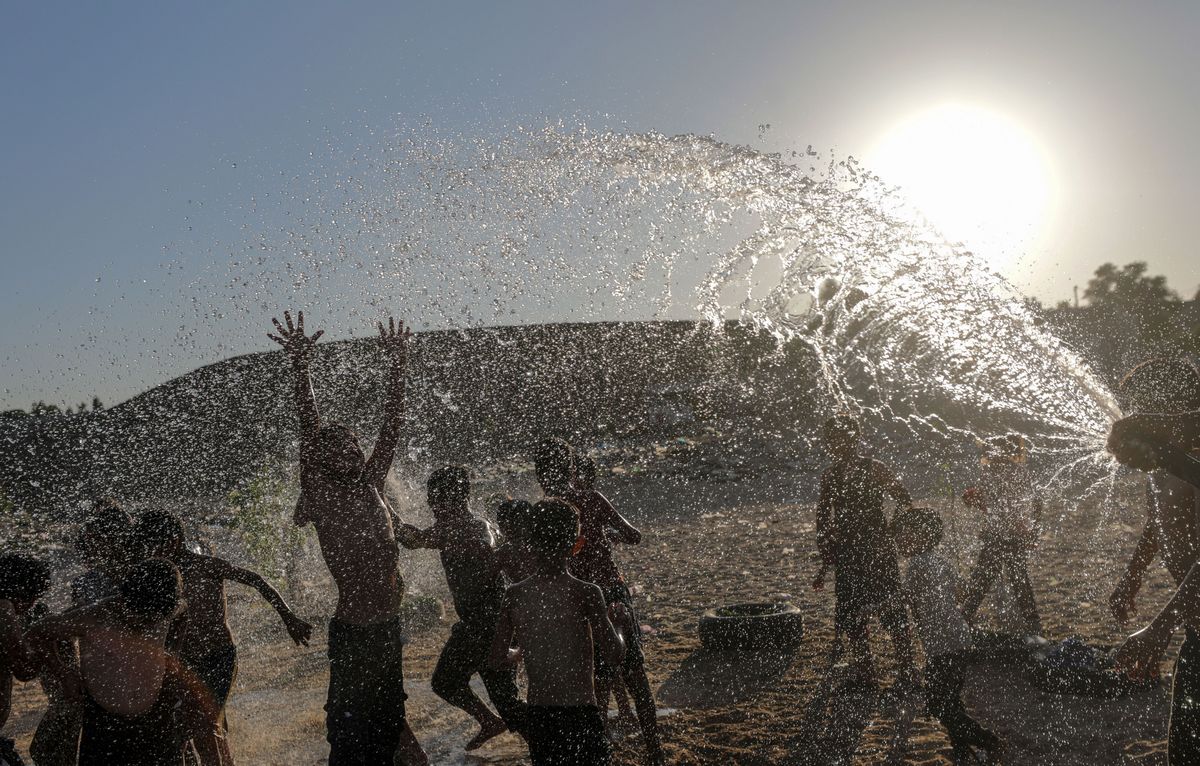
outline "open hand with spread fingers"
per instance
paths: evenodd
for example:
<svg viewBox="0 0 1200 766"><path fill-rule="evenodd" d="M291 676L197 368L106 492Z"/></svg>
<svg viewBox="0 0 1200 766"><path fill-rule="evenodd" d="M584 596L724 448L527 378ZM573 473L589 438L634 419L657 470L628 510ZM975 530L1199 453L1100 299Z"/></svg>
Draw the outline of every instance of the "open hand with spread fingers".
<svg viewBox="0 0 1200 766"><path fill-rule="evenodd" d="M413 336L410 328L406 327L402 321L398 321L390 317L386 326L382 321L378 323L380 347L396 362L402 364L406 361L409 341Z"/></svg>
<svg viewBox="0 0 1200 766"><path fill-rule="evenodd" d="M284 311L284 325L278 319L272 318L272 322L278 334L267 334L270 338L281 346L293 361L304 361L310 358L315 350L317 341L323 334L323 330L318 330L311 336L306 336L304 326L304 314L301 310L298 314L294 324L290 311Z"/></svg>

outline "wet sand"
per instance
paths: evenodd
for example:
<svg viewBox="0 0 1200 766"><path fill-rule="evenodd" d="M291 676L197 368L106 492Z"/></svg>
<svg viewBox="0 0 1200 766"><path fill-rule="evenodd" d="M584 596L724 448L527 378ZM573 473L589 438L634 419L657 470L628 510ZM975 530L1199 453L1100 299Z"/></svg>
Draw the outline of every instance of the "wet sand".
<svg viewBox="0 0 1200 766"><path fill-rule="evenodd" d="M883 637L875 639L884 681L878 694L842 690L843 667L831 667L833 588L817 594L807 586L815 571L812 504L762 499L771 493L743 481L692 481L683 493L653 479L612 476L603 486L646 532L642 546L619 549L619 558L635 590L643 623L654 629L645 646L651 678L662 705L678 709L662 719L665 746L674 764L949 764L949 745L938 723L927 717L921 699L898 699L889 691L890 653ZM1009 741L1009 764L1164 764L1166 685L1115 701L1049 694L1036 689L1018 664L993 662L972 668L965 699L977 718ZM234 753L242 764L319 764L325 759L323 699L327 674L322 631L312 647L300 650L285 642L270 610L244 592L230 587L233 617L241 642L241 669L228 712ZM1076 634L1097 645L1115 645L1125 632L1107 614L1106 596L1132 548L1144 517L1135 484L1124 489L1125 507L1078 512L1051 525L1031 565L1047 638L1055 641ZM437 764L526 764L520 741L504 734L473 755L464 755L459 748L473 733L473 722L431 695L427 682L450 622L413 637L406 651L410 720ZM806 621L804 642L794 656L725 658L699 652L698 615L715 604L785 599L801 607ZM947 553L965 573L975 554L974 521L941 503L948 525ZM8 727L24 749L42 707L35 683L15 688L15 713ZM1170 580L1156 563L1149 574L1139 603L1145 616L1169 596ZM410 579L436 595L440 584L424 560ZM617 745L617 764L639 763L636 736ZM812 494L807 483L794 494Z"/></svg>

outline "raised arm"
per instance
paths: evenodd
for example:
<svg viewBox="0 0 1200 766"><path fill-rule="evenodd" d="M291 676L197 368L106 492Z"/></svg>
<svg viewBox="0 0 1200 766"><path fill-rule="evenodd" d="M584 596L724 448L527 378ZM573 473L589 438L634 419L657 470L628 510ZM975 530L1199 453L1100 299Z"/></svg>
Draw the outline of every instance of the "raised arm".
<svg viewBox="0 0 1200 766"><path fill-rule="evenodd" d="M617 535L616 539L625 544L636 545L640 543L642 538L641 532L616 510L608 498L599 492L595 492L596 501L603 504L604 522L605 526L616 531Z"/></svg>
<svg viewBox="0 0 1200 766"><path fill-rule="evenodd" d="M272 317L272 322L278 334L267 334L270 338L283 347L292 362L294 378L294 397L300 421L299 431L302 469L313 460L313 446L320 424L320 419L310 374L310 361L315 350L317 341L324 333L320 329L311 336L305 336L303 311L299 312L295 324L289 311L284 311L284 325Z"/></svg>
<svg viewBox="0 0 1200 766"><path fill-rule="evenodd" d="M387 327L381 321L378 325L380 335L379 342L389 359L388 394L385 406L384 421L366 466L365 478L381 490L394 458L404 420L404 376L407 359L407 348L413 333L402 323L389 317Z"/></svg>
<svg viewBox="0 0 1200 766"><path fill-rule="evenodd" d="M293 612L280 593L257 572L235 566L219 558L211 557L206 559L206 564L214 576L254 588L275 610L283 622L290 636L297 645L307 646L313 629L312 625L299 617Z"/></svg>

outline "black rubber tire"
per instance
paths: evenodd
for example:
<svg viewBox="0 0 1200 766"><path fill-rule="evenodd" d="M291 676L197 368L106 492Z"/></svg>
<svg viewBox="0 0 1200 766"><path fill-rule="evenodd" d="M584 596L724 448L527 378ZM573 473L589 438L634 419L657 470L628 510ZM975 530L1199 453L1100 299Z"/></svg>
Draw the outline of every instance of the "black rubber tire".
<svg viewBox="0 0 1200 766"><path fill-rule="evenodd" d="M744 603L710 609L700 618L699 633L702 646L710 651L755 651L774 650L793 651L800 645L803 635L803 618L800 610L790 603Z"/></svg>

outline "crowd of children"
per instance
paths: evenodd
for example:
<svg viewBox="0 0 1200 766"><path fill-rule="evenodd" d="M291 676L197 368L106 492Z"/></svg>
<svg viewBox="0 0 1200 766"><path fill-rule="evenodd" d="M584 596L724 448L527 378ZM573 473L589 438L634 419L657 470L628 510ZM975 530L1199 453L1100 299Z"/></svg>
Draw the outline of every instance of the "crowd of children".
<svg viewBox="0 0 1200 766"><path fill-rule="evenodd" d="M427 480L427 499L434 521L427 530L402 522L383 491L404 423L404 385L409 333L402 324L379 325L381 347L389 360L388 395L381 430L368 457L350 428L321 420L310 378L310 364L320 333L305 334L303 315L285 314L272 336L290 357L300 436L301 494L293 516L296 525L313 525L338 598L328 629L329 679L325 727L333 766L429 762L405 715L400 551L422 547L438 551L457 617L430 680L434 694L473 717L480 730L463 748L470 751L508 730L525 739L535 766L584 766L609 763L608 701L613 695L639 729L646 764L665 764L633 596L613 557L613 542L637 545L642 535L595 487L596 465L564 441L547 438L533 452L534 469L545 497L532 501L508 498L495 509L497 529L472 513L470 473L462 466L439 467ZM95 503L80 527L74 546L87 571L70 583L71 607L52 615L39 601L52 585L48 564L20 553L0 555L0 726L10 714L13 681L39 679L50 703L29 748L37 766L233 764L223 713L237 673L237 650L227 617L225 588L228 581L254 588L274 608L294 643L306 646L314 630L261 575L188 548L180 519L157 508L136 518L108 500ZM945 726L957 762L998 762L1005 744L970 716L961 696L973 642L971 624L984 597L1001 576L1016 597L1025 634L1041 631L1027 560L1039 536L1042 507L1029 466L1028 444L1015 435L983 443L978 481L962 495L966 506L982 514L981 554L964 588L939 548L944 526L936 511L916 506L897 473L865 452L857 420L838 414L823 426L831 463L821 475L815 532L822 573L835 572L835 631L852 649L850 686L873 686L877 680L868 638L876 618L892 639L901 693L923 687L928 712ZM1121 461L1151 471L1146 530L1110 604L1119 620L1129 619L1145 567L1159 552L1181 588L1169 606L1117 653L1120 664L1136 671L1155 664L1176 628L1189 626L1178 664L1170 733L1173 764L1200 751L1200 719L1191 700L1200 686L1200 645L1188 621L1200 611L1200 587L1189 575L1200 551L1196 488L1164 472L1152 437L1200 447L1200 418L1166 419L1160 414L1200 411L1200 376L1194 367L1157 360L1132 371L1120 387L1134 416L1116 425L1110 447ZM23 764L12 741L0 738L0 766ZM916 668L910 612L926 659L922 674ZM479 674L490 706L470 686ZM528 678L524 700L518 684L519 666Z"/></svg>
<svg viewBox="0 0 1200 766"><path fill-rule="evenodd" d="M526 739L534 764L605 764L609 759L607 721L599 706L614 689L632 694L649 765L664 762L632 597L612 557L611 540L635 544L641 536L593 486L595 470L564 441L546 440L533 457L545 498L536 503L509 499L496 510L503 537L469 510L470 481L467 469L451 465L432 472L426 488L435 524L424 530L401 521L383 491L404 421L404 375L410 334L402 324L379 325L381 347L390 361L384 423L368 457L351 429L322 420L312 388L309 367L320 333L305 334L303 316L286 314L272 335L291 359L300 438L301 494L293 516L296 525L313 525L338 598L328 629L329 687L325 710L331 765L424 764L428 761L405 716L400 549L427 548L438 550L457 617L430 681L435 694L476 718L480 732L463 746L469 750L508 730ZM307 645L313 627L295 614L261 575L189 549L180 520L164 510L150 510L135 519L113 501L101 501L90 510L75 545L88 571L71 582L72 606L56 616L34 608L51 583L46 563L18 555L0 557L0 725L8 718L12 681L40 677L50 703L30 749L36 764L232 765L223 712L237 672L237 652L226 611L225 582L252 586L274 607L293 641ZM0 741L0 765L22 764L11 741ZM527 699L520 699L516 665L521 664L528 678ZM473 675L481 676L491 708L469 686Z"/></svg>

